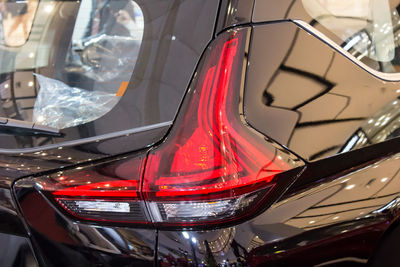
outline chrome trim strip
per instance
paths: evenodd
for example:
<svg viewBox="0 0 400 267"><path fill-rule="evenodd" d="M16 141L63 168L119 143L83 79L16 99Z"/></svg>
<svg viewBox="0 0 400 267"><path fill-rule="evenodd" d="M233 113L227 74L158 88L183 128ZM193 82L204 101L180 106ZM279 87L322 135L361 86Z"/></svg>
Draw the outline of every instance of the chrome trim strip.
<svg viewBox="0 0 400 267"><path fill-rule="evenodd" d="M159 123L141 127L131 129L102 135L81 139L68 141L64 142L32 148L20 149L0 149L0 153L5 154L17 154L30 153L47 150L62 147L66 147L78 145L97 141L101 141L114 138L119 137L126 135L130 135L151 130L168 126L171 126L173 122L169 121L167 122Z"/></svg>
<svg viewBox="0 0 400 267"><path fill-rule="evenodd" d="M375 70L358 60L351 54L329 38L321 32L316 29L306 22L299 20L292 20L295 24L305 30L330 46L338 52L346 57L352 61L360 67L377 78L385 81L392 82L400 82L400 73L385 73Z"/></svg>
<svg viewBox="0 0 400 267"><path fill-rule="evenodd" d="M324 266L333 264L337 263L346 262L355 262L365 264L369 261L365 259L362 259L354 257L343 257L345 258L341 258L329 261L316 265L314 266L317 267Z"/></svg>

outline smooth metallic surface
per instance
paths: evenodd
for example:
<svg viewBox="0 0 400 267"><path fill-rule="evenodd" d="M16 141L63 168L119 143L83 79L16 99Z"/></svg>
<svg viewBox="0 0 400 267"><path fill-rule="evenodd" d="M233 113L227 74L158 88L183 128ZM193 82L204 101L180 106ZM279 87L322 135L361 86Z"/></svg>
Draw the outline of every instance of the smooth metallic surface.
<svg viewBox="0 0 400 267"><path fill-rule="evenodd" d="M35 267L39 266L31 250L29 239L24 237L2 233L0 233L0 266L16 266L31 267Z"/></svg>
<svg viewBox="0 0 400 267"><path fill-rule="evenodd" d="M220 12L218 18L216 29L216 33L219 33L225 29L231 27L250 23L252 19L252 16L254 4L254 0L221 0L220 3Z"/></svg>
<svg viewBox="0 0 400 267"><path fill-rule="evenodd" d="M13 200L11 192L10 186L2 184L0 187L0 232L11 235L15 235L23 237L27 237L26 229L23 224L23 221L20 216L17 208Z"/></svg>
<svg viewBox="0 0 400 267"><path fill-rule="evenodd" d="M93 142L93 141L97 142L101 141L104 142L110 139L114 139L141 133L144 132L148 132L154 130L158 130L162 131L163 128L167 128L172 125L172 121L167 121L169 122L165 122L136 128L130 130L122 131L117 132L99 136L70 141L64 142L62 144L63 149L64 148L76 146ZM0 153L5 154L28 153L32 153L40 151L53 149L61 146L60 144L51 144L35 148L15 149L0 149ZM34 125L33 127L34 129L51 131L55 129L54 128L38 125Z"/></svg>
<svg viewBox="0 0 400 267"><path fill-rule="evenodd" d="M341 46L343 42L333 33L328 29L316 21L316 19L310 16L303 5L303 0L284 0L279 2L272 0L256 0L254 7L252 22L259 23L273 21L278 21L291 20L317 37L353 61L375 76L383 80L392 81L400 81L400 73L386 73L376 70L357 59L347 51ZM395 12L396 2L396 1L390 1L390 5ZM350 6L347 10L352 10ZM340 2L337 6L341 6Z"/></svg>
<svg viewBox="0 0 400 267"><path fill-rule="evenodd" d="M244 96L246 118L250 125L272 138L307 160L318 160L359 147L381 142L399 136L398 111L398 102L400 82L389 82L378 79L348 58L292 22L278 22L270 24L254 26ZM363 144L349 147L348 143L355 134L367 126L369 134ZM390 132L378 138L379 132Z"/></svg>
<svg viewBox="0 0 400 267"><path fill-rule="evenodd" d="M33 150L28 152L9 153L12 151L7 151L8 153L0 153L0 176L12 180L22 176L26 176L54 169L63 168L73 165L85 162L90 162L102 159L110 156L114 156L120 153L125 153L145 148L157 142L164 137L168 130L168 127L156 128L122 136L103 140L93 140L90 142L67 146L56 146L50 149Z"/></svg>
<svg viewBox="0 0 400 267"><path fill-rule="evenodd" d="M34 267L39 266L33 252L30 240L25 226L23 220L20 215L11 193L11 189L12 179L0 178L0 252L0 266L19 266Z"/></svg>
<svg viewBox="0 0 400 267"><path fill-rule="evenodd" d="M120 265L127 266L153 266L154 256L155 230L136 229L119 227L108 227L84 224L78 223L70 220L57 210L38 192L22 188L17 193L21 209L27 224L30 229L31 239L41 265L62 266L91 266L95 265L110 266Z"/></svg>
<svg viewBox="0 0 400 267"><path fill-rule="evenodd" d="M294 23L301 27L324 42L326 43L338 52L342 54L349 59L353 61L353 62L366 70L376 77L385 81L394 82L400 82L400 73L384 73L373 69L356 58L351 54L343 48L334 42L324 34L313 27L309 24L301 20L294 20Z"/></svg>
<svg viewBox="0 0 400 267"><path fill-rule="evenodd" d="M232 227L219 230L202 232L191 231L181 232L173 232L161 231L159 235L159 262L193 262L195 257L197 261L210 265L214 262L219 264L232 263L254 266L279 265L296 265L300 263L305 266L330 264L342 262L346 263L366 263L374 250L383 234L396 219L399 213L400 179L400 154L398 153L380 160L362 165L350 172L342 175L338 174L326 177L295 192L288 193L264 213L248 222ZM193 237L196 241L193 251L191 241ZM337 159L339 165L341 160Z"/></svg>
<svg viewBox="0 0 400 267"><path fill-rule="evenodd" d="M285 0L279 1L271 0L256 0L254 8L252 22L259 22L272 21L292 19L300 19L308 22L312 20L312 19L304 9L302 5L302 0Z"/></svg>

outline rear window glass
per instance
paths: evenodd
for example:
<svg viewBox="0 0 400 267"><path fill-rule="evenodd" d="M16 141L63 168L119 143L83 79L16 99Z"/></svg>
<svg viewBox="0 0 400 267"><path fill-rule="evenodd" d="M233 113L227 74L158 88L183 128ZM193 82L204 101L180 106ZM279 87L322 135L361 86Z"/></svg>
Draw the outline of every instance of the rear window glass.
<svg viewBox="0 0 400 267"><path fill-rule="evenodd" d="M21 120L58 129L63 129L83 124L98 119L110 111L124 95L135 66L142 40L144 27L143 14L139 6L132 0L97 1L85 0L78 2L44 1L28 1L3 4L7 7L2 9L3 23L3 46L0 52L1 61L0 72L3 77L1 96L3 103L3 117ZM59 16L70 16L75 13L76 19L69 21L70 25L57 25ZM28 70L9 74L15 70ZM51 35L59 35L59 41ZM40 31L44 28L48 31Z"/></svg>
<svg viewBox="0 0 400 267"><path fill-rule="evenodd" d="M91 142L100 139L124 135L134 142L136 136L131 133L169 124L174 118L202 53L213 36L214 25L219 1L211 0L190 0L180 1L158 0L62 0L56 1L30 0L0 1L0 149L32 148L63 145L67 141Z"/></svg>
<svg viewBox="0 0 400 267"><path fill-rule="evenodd" d="M359 60L376 70L386 73L391 73L400 72L400 18L398 13L400 1L396 0L302 0L305 9L315 20L334 34L341 40L340 45Z"/></svg>

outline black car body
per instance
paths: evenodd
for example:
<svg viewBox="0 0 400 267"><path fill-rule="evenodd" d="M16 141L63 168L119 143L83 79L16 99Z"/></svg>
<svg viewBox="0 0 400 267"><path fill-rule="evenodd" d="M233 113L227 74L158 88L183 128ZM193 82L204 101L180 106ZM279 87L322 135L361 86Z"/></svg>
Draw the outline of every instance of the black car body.
<svg viewBox="0 0 400 267"><path fill-rule="evenodd" d="M397 266L397 245L400 235L398 222L400 197L400 34L400 1L240 0L137 0L29 1L2 2L2 41L0 45L0 214L0 266L313 266L350 265Z"/></svg>

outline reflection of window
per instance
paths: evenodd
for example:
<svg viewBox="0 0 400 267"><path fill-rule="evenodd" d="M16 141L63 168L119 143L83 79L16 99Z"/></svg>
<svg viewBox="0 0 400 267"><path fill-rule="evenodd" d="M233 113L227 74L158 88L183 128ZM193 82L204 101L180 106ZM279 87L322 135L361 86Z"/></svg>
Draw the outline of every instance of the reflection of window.
<svg viewBox="0 0 400 267"><path fill-rule="evenodd" d="M372 144L376 144L390 139L400 137L400 100L394 100L396 101L391 101L372 117L366 121L346 143L342 148L341 153L361 148Z"/></svg>
<svg viewBox="0 0 400 267"><path fill-rule="evenodd" d="M6 0L1 0L1 17L2 23L1 27L2 33L2 42L9 46L20 46L24 44L27 40L29 36L38 4L38 0L4 1Z"/></svg>
<svg viewBox="0 0 400 267"><path fill-rule="evenodd" d="M400 72L400 58L399 54L400 38L400 18L397 10L399 6L400 1L396 0L302 0L304 6L308 13L319 23L337 36L344 42L339 44L358 59L373 68L385 72Z"/></svg>

